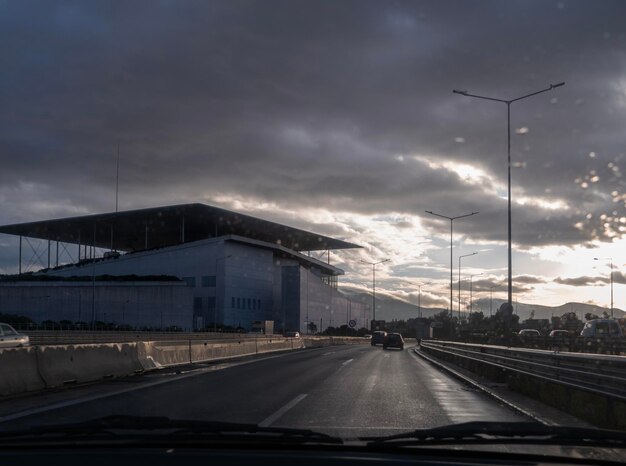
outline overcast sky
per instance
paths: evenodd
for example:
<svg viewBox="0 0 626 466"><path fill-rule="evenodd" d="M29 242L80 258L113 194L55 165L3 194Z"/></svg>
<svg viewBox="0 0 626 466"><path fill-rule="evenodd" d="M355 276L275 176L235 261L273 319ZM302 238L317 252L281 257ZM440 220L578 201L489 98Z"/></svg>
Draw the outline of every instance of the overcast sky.
<svg viewBox="0 0 626 466"><path fill-rule="evenodd" d="M115 210L116 146L120 145L120 210L199 201L359 243L364 249L331 253L331 262L347 271L341 282L370 288L372 268L359 262L392 259L377 269L377 289L416 303L419 283L430 283L422 288L422 304L446 306L449 298L449 222L424 213L428 209L451 217L479 210L478 215L455 222L454 281L458 279L458 255L479 253L463 259L463 288L473 273L474 293L484 297L494 285L494 296L506 297L506 105L453 94L452 88L508 100L565 81L565 86L512 104L512 181L515 300L555 306L573 300L609 305L608 261L592 259L612 257L616 270L615 307L626 308L623 269L626 259L626 192L623 174L626 146L626 1L319 1L41 1L0 1L0 225ZM3 234L0 238L0 271L17 271L17 240ZM25 252L29 267L38 267Z"/></svg>

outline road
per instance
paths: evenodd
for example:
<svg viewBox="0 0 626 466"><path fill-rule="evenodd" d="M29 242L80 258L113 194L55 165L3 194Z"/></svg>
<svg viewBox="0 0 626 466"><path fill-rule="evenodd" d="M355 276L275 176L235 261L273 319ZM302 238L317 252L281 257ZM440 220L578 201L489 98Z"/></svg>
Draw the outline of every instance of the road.
<svg viewBox="0 0 626 466"><path fill-rule="evenodd" d="M171 418L215 420L311 429L345 437L364 435L383 435L418 428L424 428L476 420L493 421L529 421L510 409L438 370L414 354L411 348L400 351L360 345L312 349L230 363L198 365L182 371L163 371L43 394L31 395L0 402L0 430L18 428L38 424L74 422L115 414L146 416L167 416Z"/></svg>

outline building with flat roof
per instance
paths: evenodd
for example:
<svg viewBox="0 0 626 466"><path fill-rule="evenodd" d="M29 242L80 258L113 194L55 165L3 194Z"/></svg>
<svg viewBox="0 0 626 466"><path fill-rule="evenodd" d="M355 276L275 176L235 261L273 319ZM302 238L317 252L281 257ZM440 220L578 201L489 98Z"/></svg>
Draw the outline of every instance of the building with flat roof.
<svg viewBox="0 0 626 466"><path fill-rule="evenodd" d="M179 205L41 221L1 226L0 233L20 236L18 277L6 278L0 283L0 312L26 315L34 320L105 322L136 327L162 328L176 326L186 329L209 329L224 326L250 329L253 321L273 320L277 331L320 331L330 326L338 327L352 320L356 327L367 327L371 310L365 305L351 301L337 290L337 280L344 271L310 255L316 252L360 247L351 243L203 204ZM22 274L22 238L37 238L47 244L45 268L33 273ZM59 261L59 243L64 251L75 251L75 260ZM160 300L149 299L145 291L150 287ZM155 309L153 313L146 309L147 301ZM141 277L154 277L148 284ZM113 282L106 277L118 277ZM131 277L121 282L119 277Z"/></svg>

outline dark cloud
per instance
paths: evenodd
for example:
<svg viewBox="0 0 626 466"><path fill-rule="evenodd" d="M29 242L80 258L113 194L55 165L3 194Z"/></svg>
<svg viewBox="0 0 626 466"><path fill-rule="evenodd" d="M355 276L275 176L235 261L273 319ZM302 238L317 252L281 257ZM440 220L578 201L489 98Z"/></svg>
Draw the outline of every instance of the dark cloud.
<svg viewBox="0 0 626 466"><path fill-rule="evenodd" d="M573 286L594 286L603 285L609 282L609 278L603 277L579 276L581 277L568 278L564 278L558 277L554 279L554 282L559 284Z"/></svg>
<svg viewBox="0 0 626 466"><path fill-rule="evenodd" d="M431 209L451 216L479 210L481 215L455 225L456 232L481 241L506 241L506 134L506 106L451 94L453 87L509 99L564 80L566 87L512 105L513 127L528 127L528 133L512 135L513 198L540 197L557 208L513 204L513 239L519 249L548 245L576 245L623 235L621 218L625 216L623 128L626 124L624 85L626 42L623 2L588 2L498 1L463 2L266 1L262 2L225 0L208 2L8 2L0 6L0 63L4 72L0 84L0 147L3 157L0 224L113 209L117 144L121 146L120 202L123 209L199 200L214 204L225 198L247 198L278 205L275 219L281 219L280 209L324 208L373 215L391 212L420 216L434 235L446 236L449 225L423 212ZM451 161L476 166L486 174L473 184L449 170L425 162ZM320 233L349 234L345 227L319 228Z"/></svg>

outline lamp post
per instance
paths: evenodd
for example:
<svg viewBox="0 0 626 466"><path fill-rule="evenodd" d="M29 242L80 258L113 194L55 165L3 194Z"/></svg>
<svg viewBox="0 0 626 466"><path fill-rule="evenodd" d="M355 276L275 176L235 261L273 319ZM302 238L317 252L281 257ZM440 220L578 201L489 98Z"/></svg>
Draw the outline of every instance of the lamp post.
<svg viewBox="0 0 626 466"><path fill-rule="evenodd" d="M232 254L231 254L221 257L215 259L215 266L214 268L216 280L216 300L214 310L214 333L216 333L217 310L218 306L218 300L217 275L218 277L217 269L217 265L218 261L227 259L228 258L232 257Z"/></svg>
<svg viewBox="0 0 626 466"><path fill-rule="evenodd" d="M430 282L426 283L425 283L417 285L418 287L419 292L418 297L418 317L420 318L422 317L421 310L421 287L426 285L430 285L432 283Z"/></svg>
<svg viewBox="0 0 626 466"><path fill-rule="evenodd" d="M373 305L372 303L373 315L372 320L376 326L375 303L375 269L376 265L378 265L386 262L390 260L391 259L386 259L376 262L369 262L362 260L360 261L366 264L372 265L372 270L373 276L372 283L373 295L372 293Z"/></svg>
<svg viewBox="0 0 626 466"><path fill-rule="evenodd" d="M610 257L606 258L594 258L594 260L609 260L610 262L610 304L611 318L613 318L613 268L612 259L613 258Z"/></svg>
<svg viewBox="0 0 626 466"><path fill-rule="evenodd" d="M480 274L476 274L470 275L470 316L473 310L473 303L472 299L473 297L472 291L473 281L473 277L476 276L482 275L482 273L478 273Z"/></svg>
<svg viewBox="0 0 626 466"><path fill-rule="evenodd" d="M453 93L475 98L505 103L507 106L507 151L508 173L508 301L509 311L512 311L512 247L511 224L511 156L510 152L511 146L510 109L512 103L541 93L546 92L564 85L564 81L556 84L551 84L547 88L509 100L471 94L464 90L453 90Z"/></svg>
<svg viewBox="0 0 626 466"><path fill-rule="evenodd" d="M462 258L472 256L478 254L478 252L473 253L460 256L459 257L459 261L458 272L459 276L458 283L458 309L459 323L460 325L461 317L461 260Z"/></svg>
<svg viewBox="0 0 626 466"><path fill-rule="evenodd" d="M490 287L490 317L492 316L492 312L493 296L493 288L497 287L495 285Z"/></svg>
<svg viewBox="0 0 626 466"><path fill-rule="evenodd" d="M454 220L471 216L478 214L480 212L472 212L468 214L463 215L454 217L450 217L446 216L430 211L425 212L432 215L450 220L450 313L451 319L453 312L453 222Z"/></svg>

